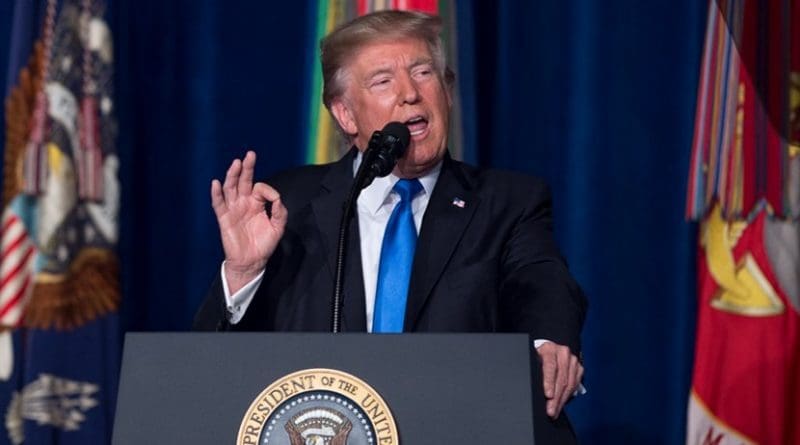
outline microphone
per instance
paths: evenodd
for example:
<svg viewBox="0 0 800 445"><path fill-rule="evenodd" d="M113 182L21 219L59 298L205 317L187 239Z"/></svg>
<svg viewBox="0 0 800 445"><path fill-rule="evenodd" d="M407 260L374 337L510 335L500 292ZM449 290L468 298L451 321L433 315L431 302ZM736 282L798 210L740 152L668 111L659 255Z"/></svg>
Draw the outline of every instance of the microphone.
<svg viewBox="0 0 800 445"><path fill-rule="evenodd" d="M362 161L355 178L356 195L373 181L375 177L382 177L390 174L399 159L403 156L410 142L410 133L406 125L398 122L390 122L381 130L374 132L362 157Z"/></svg>
<svg viewBox="0 0 800 445"><path fill-rule="evenodd" d="M367 147L362 156L362 161L357 172L351 189L344 204L338 240L331 315L331 331L337 333L341 331L341 327L344 274L346 255L346 248L349 231L349 224L358 195L366 187L378 176L382 177L388 175L394 168L398 159L404 155L410 142L410 132L404 124L397 122L390 122L382 129L373 133Z"/></svg>

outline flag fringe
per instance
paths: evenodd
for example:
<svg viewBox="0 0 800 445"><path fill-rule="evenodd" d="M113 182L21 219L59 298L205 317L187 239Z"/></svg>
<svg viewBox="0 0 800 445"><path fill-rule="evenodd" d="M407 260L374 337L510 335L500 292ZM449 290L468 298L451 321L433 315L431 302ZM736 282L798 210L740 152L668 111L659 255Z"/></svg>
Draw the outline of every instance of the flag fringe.
<svg viewBox="0 0 800 445"><path fill-rule="evenodd" d="M44 81L42 70L45 55L42 41L37 41L34 45L34 49L27 66L22 68L19 73L18 85L11 90L5 102L6 130L5 146L3 168L3 181L2 208L6 207L14 197L22 191L23 183L22 163L25 150L30 134L30 121L35 103L37 92L43 88Z"/></svg>
<svg viewBox="0 0 800 445"><path fill-rule="evenodd" d="M120 296L118 276L119 268L117 258L111 251L97 248L86 248L81 251L71 264L67 274L53 278L52 276L38 276L25 316L25 325L32 328L66 330L80 326L117 309L120 301Z"/></svg>

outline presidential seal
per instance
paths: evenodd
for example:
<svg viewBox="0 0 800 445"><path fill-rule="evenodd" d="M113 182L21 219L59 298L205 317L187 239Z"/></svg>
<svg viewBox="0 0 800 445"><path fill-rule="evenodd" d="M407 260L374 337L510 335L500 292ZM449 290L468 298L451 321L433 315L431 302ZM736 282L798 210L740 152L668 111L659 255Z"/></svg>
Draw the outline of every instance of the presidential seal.
<svg viewBox="0 0 800 445"><path fill-rule="evenodd" d="M236 441L236 445L390 445L399 443L397 428L388 406L376 391L365 382L352 375L334 369L306 369L287 375L275 381L259 394L247 410L241 424Z"/></svg>

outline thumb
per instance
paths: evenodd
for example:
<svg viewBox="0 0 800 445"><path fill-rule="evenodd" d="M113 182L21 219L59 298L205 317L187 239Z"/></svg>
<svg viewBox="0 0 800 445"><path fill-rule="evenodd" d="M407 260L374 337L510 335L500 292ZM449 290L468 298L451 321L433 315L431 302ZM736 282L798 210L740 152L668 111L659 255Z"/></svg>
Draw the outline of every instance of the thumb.
<svg viewBox="0 0 800 445"><path fill-rule="evenodd" d="M288 212L279 197L272 202L271 215L272 213L271 220L272 224L278 229L282 231L286 224L288 219Z"/></svg>

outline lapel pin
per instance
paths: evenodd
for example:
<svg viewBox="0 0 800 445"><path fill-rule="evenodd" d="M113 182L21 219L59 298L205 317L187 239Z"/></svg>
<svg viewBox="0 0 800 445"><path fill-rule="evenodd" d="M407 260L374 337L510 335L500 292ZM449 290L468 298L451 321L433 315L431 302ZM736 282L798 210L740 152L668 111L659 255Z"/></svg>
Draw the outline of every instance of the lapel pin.
<svg viewBox="0 0 800 445"><path fill-rule="evenodd" d="M466 202L463 200L457 197L454 197L452 201L452 205L463 209L464 207L465 209Z"/></svg>

